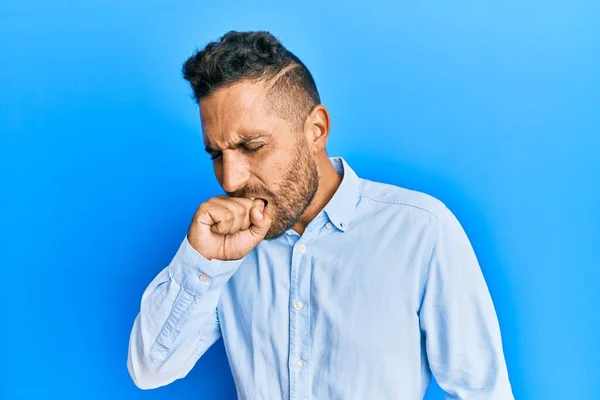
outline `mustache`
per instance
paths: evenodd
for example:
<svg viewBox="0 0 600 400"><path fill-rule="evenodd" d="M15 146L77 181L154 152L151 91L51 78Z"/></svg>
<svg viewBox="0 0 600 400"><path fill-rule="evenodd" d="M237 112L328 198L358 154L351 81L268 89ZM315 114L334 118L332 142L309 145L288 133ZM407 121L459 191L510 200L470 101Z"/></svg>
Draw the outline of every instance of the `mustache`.
<svg viewBox="0 0 600 400"><path fill-rule="evenodd" d="M224 192L230 197L239 197L246 198L250 197L259 198L263 198L265 199L274 197L273 193L263 188L247 186L237 190L233 192Z"/></svg>

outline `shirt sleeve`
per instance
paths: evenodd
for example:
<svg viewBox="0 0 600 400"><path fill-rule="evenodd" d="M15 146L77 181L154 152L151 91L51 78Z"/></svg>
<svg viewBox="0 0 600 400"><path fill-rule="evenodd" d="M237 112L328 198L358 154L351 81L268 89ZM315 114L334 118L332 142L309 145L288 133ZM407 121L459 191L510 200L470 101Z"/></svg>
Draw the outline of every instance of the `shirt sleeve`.
<svg viewBox="0 0 600 400"><path fill-rule="evenodd" d="M422 305L419 312L429 365L438 384L444 391L448 400L512 400L513 396L503 352L500 329L492 299L470 242L462 227L450 210L444 207L444 212L436 220L435 238L424 280Z"/></svg>
<svg viewBox="0 0 600 400"><path fill-rule="evenodd" d="M189 243L186 236L169 265L154 278L142 295L140 311L135 319L130 336L128 358L128 371L135 384L142 389L151 389L163 386L186 376L206 350L220 338L221 334L216 310L222 289L244 259L230 261L208 260L196 251Z"/></svg>

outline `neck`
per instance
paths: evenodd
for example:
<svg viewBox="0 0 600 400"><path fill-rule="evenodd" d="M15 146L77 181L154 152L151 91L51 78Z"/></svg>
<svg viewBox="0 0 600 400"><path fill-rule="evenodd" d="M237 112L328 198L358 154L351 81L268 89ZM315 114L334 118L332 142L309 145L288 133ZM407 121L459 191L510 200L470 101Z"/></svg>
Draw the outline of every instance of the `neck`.
<svg viewBox="0 0 600 400"><path fill-rule="evenodd" d="M326 206L337 190L343 178L338 174L326 153L322 153L324 154L316 159L317 169L319 176L319 185L316 193L313 199L299 220L292 228L296 232L301 235L303 234L306 227L319 213Z"/></svg>

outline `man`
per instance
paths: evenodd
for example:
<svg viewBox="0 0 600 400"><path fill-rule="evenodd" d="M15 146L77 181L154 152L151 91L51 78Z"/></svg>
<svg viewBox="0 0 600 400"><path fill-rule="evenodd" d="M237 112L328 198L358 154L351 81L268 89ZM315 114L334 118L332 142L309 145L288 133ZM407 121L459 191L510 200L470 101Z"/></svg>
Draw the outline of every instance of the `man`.
<svg viewBox="0 0 600 400"><path fill-rule="evenodd" d="M170 264L150 284L142 296L141 309L131 330L128 369L136 385L145 389L161 387L185 376L210 346L222 336L240 400L266 399L422 399L433 375L450 399L512 399L497 318L486 284L469 241L456 218L439 200L422 193L359 178L343 158L329 158L325 149L331 120L319 97L313 78L304 64L267 32L230 32L184 62L183 72L198 101L204 142L213 162L216 178L227 195L211 198L198 207L186 236Z"/></svg>

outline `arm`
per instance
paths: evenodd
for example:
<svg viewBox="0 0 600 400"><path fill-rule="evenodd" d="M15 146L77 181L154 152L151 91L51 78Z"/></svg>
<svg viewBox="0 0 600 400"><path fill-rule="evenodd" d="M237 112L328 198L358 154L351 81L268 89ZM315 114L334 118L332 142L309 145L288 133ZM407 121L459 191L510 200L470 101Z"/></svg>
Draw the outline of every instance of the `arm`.
<svg viewBox="0 0 600 400"><path fill-rule="evenodd" d="M499 324L491 297L472 247L462 227L451 211L445 208L436 222L436 235L431 254L431 258L424 275L422 304L420 311L421 328L425 337L427 357L434 376L439 385L446 393L446 398L456 400L514 400L504 358Z"/></svg>
<svg viewBox="0 0 600 400"><path fill-rule="evenodd" d="M142 295L141 308L135 320L130 336L128 358L128 370L136 386L142 389L151 389L163 386L186 376L198 360L221 335L216 309L221 292L225 284L242 262L242 259L230 261L208 260L193 249L186 236L170 264L156 276Z"/></svg>

